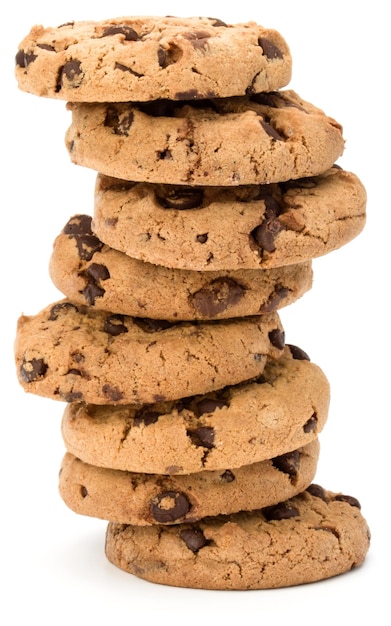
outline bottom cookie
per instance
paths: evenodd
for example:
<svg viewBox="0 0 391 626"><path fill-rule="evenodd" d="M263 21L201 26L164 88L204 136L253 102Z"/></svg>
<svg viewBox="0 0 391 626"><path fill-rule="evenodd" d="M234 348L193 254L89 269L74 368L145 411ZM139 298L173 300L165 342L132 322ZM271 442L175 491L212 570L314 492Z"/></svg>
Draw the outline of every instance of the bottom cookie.
<svg viewBox="0 0 391 626"><path fill-rule="evenodd" d="M282 503L255 511L207 518L192 524L187 523L170 526L133 526L110 522L107 527L105 551L109 561L124 571L151 582L180 587L221 590L242 590L279 588L323 580L346 572L362 563L369 548L370 532L366 521L360 512L360 504L355 498L328 491L313 483L306 491Z"/></svg>

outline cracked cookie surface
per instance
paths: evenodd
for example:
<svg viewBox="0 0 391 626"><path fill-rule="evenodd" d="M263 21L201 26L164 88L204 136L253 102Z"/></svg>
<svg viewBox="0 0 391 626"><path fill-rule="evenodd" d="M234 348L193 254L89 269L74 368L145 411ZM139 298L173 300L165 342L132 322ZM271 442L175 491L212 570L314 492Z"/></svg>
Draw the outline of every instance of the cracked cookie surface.
<svg viewBox="0 0 391 626"><path fill-rule="evenodd" d="M344 144L341 125L314 105L303 100L292 90L239 97L177 102L165 100L146 103L67 103L73 119L65 135L65 142L72 162L112 177L133 181L152 182L171 184L232 186L278 182L317 175L330 168L343 152Z"/></svg>
<svg viewBox="0 0 391 626"><path fill-rule="evenodd" d="M65 299L50 305L34 316L21 316L18 321L15 343L15 357L19 382L26 391L53 399L69 402L87 402L97 404L135 404L180 398L221 388L226 385L249 379L262 373L268 356L275 358L281 355L284 345L284 333L277 312L252 317L205 322L171 322L126 316L96 310L91 307L75 304Z"/></svg>
<svg viewBox="0 0 391 626"><path fill-rule="evenodd" d="M366 190L357 176L335 166L320 175L278 184L224 188L220 187L190 187L125 182L98 174L95 189L93 228L100 239L110 246L138 259L175 268L208 271L226 269L265 269L300 263L326 254L348 243L362 231L366 218Z"/></svg>
<svg viewBox="0 0 391 626"><path fill-rule="evenodd" d="M107 527L105 553L109 561L123 570L151 582L180 587L229 590L280 588L323 580L346 572L360 565L365 559L370 543L370 531L357 498L326 490L314 484L300 494L279 504L254 511L207 518L192 524L187 523L169 526L137 526L110 522Z"/></svg>
<svg viewBox="0 0 391 626"><path fill-rule="evenodd" d="M234 96L278 89L287 85L291 77L292 60L288 46L281 34L252 22L230 25L216 19L205 17L180 18L171 16L153 17L116 17L97 22L90 21L72 22L56 27L35 26L20 44L16 59L16 76L20 89L41 96L81 102L101 102L146 101L164 98L176 100Z"/></svg>
<svg viewBox="0 0 391 626"><path fill-rule="evenodd" d="M55 286L70 300L114 313L170 320L196 320L223 319L253 315L258 315L285 307L295 301L312 287L312 271L311 262L307 262L269 270L249 270L201 272L173 269L137 260L102 243L91 230L91 217L84 215L74 215L55 239L49 266L49 272Z"/></svg>
<svg viewBox="0 0 391 626"><path fill-rule="evenodd" d="M116 522L139 525L162 524L174 524L186 521L192 522L206 516L224 514L270 506L295 495L305 489L312 482L315 475L319 453L319 443L317 439L303 447L266 461L230 470L206 471L184 475L166 475L134 473L93 466L85 463L70 453L66 453L62 462L59 479L59 489L61 497L68 507L76 513Z"/></svg>
<svg viewBox="0 0 391 626"><path fill-rule="evenodd" d="M322 430L327 419L330 395L329 383L323 371L311 361L306 353L290 344L278 360L268 360L261 376L250 382L224 388L212 393L183 399L177 402L157 403L140 407L128 406L101 406L72 403L66 406L62 422L62 434L66 450L87 463L98 466L135 472L163 474L188 474L206 470L225 470L266 460L304 446L314 440Z"/></svg>

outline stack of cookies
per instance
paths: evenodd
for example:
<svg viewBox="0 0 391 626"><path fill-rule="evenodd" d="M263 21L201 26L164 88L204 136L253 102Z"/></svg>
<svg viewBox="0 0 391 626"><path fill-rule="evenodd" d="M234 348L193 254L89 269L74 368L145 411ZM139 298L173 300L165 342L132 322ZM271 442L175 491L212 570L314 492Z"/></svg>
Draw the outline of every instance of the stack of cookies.
<svg viewBox="0 0 391 626"><path fill-rule="evenodd" d="M357 176L335 165L345 146L339 123L286 87L291 78L291 55L281 34L253 23L230 25L213 18L136 17L94 22L72 22L56 28L34 27L20 46L15 62L19 88L40 96L65 100L73 118L65 139L72 163L97 171L93 215L73 213L54 242L49 271L51 279L64 296L35 315L19 317L15 347L18 380L26 391L66 403L61 427L66 450L59 478L60 497L76 513L107 520L106 556L115 565L146 580L171 585L211 589L255 589L281 587L325 579L360 565L369 547L369 531L356 498L327 490L314 483L319 453L319 435L327 421L330 389L326 376L302 348L286 342L279 312L312 288L312 260L342 246L359 234L365 223L366 191Z"/></svg>

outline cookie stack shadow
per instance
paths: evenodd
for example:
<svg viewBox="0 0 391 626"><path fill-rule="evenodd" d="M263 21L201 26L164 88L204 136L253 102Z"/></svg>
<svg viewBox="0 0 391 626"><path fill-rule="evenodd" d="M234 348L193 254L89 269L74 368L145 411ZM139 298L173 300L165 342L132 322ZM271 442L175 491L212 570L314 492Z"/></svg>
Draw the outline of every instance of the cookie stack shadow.
<svg viewBox="0 0 391 626"><path fill-rule="evenodd" d="M169 585L209 589L258 589L289 586L329 578L362 564L369 546L369 532L357 498L326 490L314 482L319 455L319 436L328 418L330 388L323 370L310 360L308 347L289 344L279 314L312 288L312 260L339 248L359 234L365 223L366 191L357 176L335 165L344 148L341 125L291 90L283 90L292 76L289 48L279 33L251 24L230 26L210 18L123 18L97 23L72 23L48 30L36 26L21 44L16 59L16 73L20 89L67 101L73 118L65 139L72 162L97 171L93 215L74 213L55 240L48 273L64 297L33 316L20 316L14 345L18 379L26 391L65 403L62 429L65 451L58 484L62 499L75 513L107 520L105 551L111 563L145 580Z"/></svg>

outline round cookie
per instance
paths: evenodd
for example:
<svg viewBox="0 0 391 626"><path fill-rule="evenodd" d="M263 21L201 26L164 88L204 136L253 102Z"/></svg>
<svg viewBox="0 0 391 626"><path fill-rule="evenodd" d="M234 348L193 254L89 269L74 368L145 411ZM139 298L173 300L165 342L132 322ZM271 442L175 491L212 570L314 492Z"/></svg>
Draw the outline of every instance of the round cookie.
<svg viewBox="0 0 391 626"><path fill-rule="evenodd" d="M356 498L325 490L317 485L311 485L306 491L277 505L250 512L242 512L226 516L210 517L192 524L138 526L108 522L105 551L109 561L123 570L151 582L180 587L227 590L272 589L319 581L344 573L363 563L370 545L370 531Z"/></svg>
<svg viewBox="0 0 391 626"><path fill-rule="evenodd" d="M330 393L328 380L320 368L308 360L308 356L297 347L288 346L279 360L268 359L263 373L259 378L247 383L227 387L216 392L169 403L158 403L141 407L127 406L101 406L71 403L66 406L62 421L62 434L66 450L85 462L97 466L135 472L162 474L190 474L205 470L225 470L264 461L301 447L313 441L322 430L327 419Z"/></svg>
<svg viewBox="0 0 391 626"><path fill-rule="evenodd" d="M303 100L292 90L239 97L177 102L165 100L146 103L68 103L67 107L72 113L71 125L66 132L65 142L72 162L110 176L126 180L172 184L225 186L270 183L317 175L330 168L343 152L344 144L341 126L317 107Z"/></svg>
<svg viewBox="0 0 391 626"><path fill-rule="evenodd" d="M85 463L70 453L66 453L63 459L59 479L59 492L65 504L76 513L120 523L142 525L193 522L204 517L260 508L273 505L299 493L311 483L315 475L319 453L319 443L316 439L305 447L263 462L222 471L205 471L187 475L163 475L134 473L97 467Z"/></svg>
<svg viewBox="0 0 391 626"><path fill-rule="evenodd" d="M303 262L326 254L342 246L359 234L365 225L366 213L366 191L357 176L334 166L319 176L268 185L229 187L189 187L127 182L97 174L95 190L93 228L98 237L108 245L138 259L175 268L202 271L275 268Z"/></svg>
<svg viewBox="0 0 391 626"><path fill-rule="evenodd" d="M95 22L91 21L71 22L55 27L34 26L20 44L16 59L16 77L20 89L41 96L80 102L99 102L146 101L164 98L176 100L234 96L278 89L287 85L291 78L292 60L288 45L278 31L262 27L254 22L230 25L218 19L203 17L178 18L173 16L151 17L135 16L117 18Z"/></svg>
<svg viewBox="0 0 391 626"><path fill-rule="evenodd" d="M312 287L312 271L311 262L307 262L269 270L249 270L202 272L171 269L137 260L102 243L91 230L91 217L84 215L75 215L67 223L55 240L49 266L49 272L55 286L69 299L76 303L84 304L115 313L159 319L173 320L197 320L222 319L263 314L287 306L299 298Z"/></svg>
<svg viewBox="0 0 391 626"><path fill-rule="evenodd" d="M268 356L275 358L281 355L284 345L284 333L277 313L268 313L261 316L198 323L182 322L174 324L165 320L152 320L103 312L65 299L48 306L34 316L21 316L18 321L15 343L15 357L19 381L26 391L50 398L70 402L86 402L96 404L139 404L180 398L217 389L249 379L262 373Z"/></svg>

